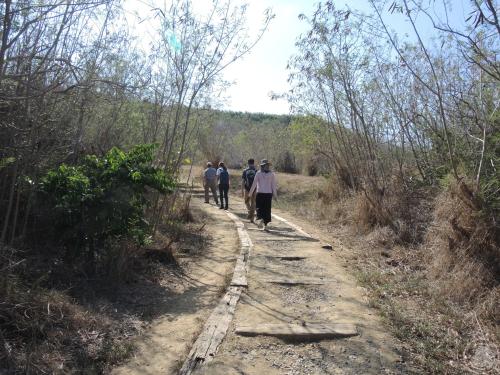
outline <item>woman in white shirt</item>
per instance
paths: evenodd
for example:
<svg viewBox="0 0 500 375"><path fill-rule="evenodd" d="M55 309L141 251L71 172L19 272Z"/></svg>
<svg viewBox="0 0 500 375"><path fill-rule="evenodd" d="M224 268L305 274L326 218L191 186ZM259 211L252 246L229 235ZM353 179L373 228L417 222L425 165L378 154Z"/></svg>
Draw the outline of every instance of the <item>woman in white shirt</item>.
<svg viewBox="0 0 500 375"><path fill-rule="evenodd" d="M250 197L257 190L256 201L256 207L257 219L259 227L266 229L269 222L271 222L271 208L273 195L277 199L277 187L276 176L270 169L270 163L267 159L263 159L260 164L261 169L256 174L251 188L249 193Z"/></svg>

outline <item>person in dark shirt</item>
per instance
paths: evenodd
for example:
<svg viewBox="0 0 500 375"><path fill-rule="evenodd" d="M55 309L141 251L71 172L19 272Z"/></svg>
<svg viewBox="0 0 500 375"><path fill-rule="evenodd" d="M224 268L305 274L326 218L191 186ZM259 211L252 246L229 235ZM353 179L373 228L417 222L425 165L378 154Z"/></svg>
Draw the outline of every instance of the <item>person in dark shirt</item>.
<svg viewBox="0 0 500 375"><path fill-rule="evenodd" d="M249 192L251 188L257 171L256 171L254 159L253 158L248 160L248 167L243 171L242 176L242 195L248 212L247 217L251 222L254 222L255 213L256 205L256 191L252 195Z"/></svg>
<svg viewBox="0 0 500 375"><path fill-rule="evenodd" d="M223 162L220 162L217 171L217 178L219 186L220 205L220 209L228 209L228 193L230 185L230 181L229 174L227 168Z"/></svg>

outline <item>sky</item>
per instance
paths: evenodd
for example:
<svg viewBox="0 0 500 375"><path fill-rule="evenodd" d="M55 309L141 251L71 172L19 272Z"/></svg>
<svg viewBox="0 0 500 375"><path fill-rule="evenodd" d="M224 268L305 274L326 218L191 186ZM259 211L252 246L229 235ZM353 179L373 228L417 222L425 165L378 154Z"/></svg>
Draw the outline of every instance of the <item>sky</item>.
<svg viewBox="0 0 500 375"><path fill-rule="evenodd" d="M249 5L249 22L257 23L261 14L266 7L271 7L275 16L270 25L269 29L260 42L250 54L240 61L229 67L224 73L225 78L235 83L227 89L228 99L227 108L232 110L254 112L262 112L280 114L289 114L289 105L285 99L271 100L269 96L271 92L281 93L290 89L287 82L288 74L286 68L288 60L296 52L295 42L299 35L307 31L307 26L305 22L298 19L298 15L302 13L309 16L315 11L317 1L309 0L250 0ZM368 0L334 0L335 7L340 8L349 7L365 13L370 13L371 7ZM386 19L392 28L402 33L406 31L410 32L410 25L396 15L391 15ZM451 0L452 14L460 19L464 19L464 6L462 0ZM428 39L434 34L431 25L426 24L421 27ZM442 16L441 9L436 9L437 16ZM391 2L387 1L386 10Z"/></svg>
<svg viewBox="0 0 500 375"><path fill-rule="evenodd" d="M224 99L220 109L247 112L260 112L278 114L289 114L289 105L285 99L271 100L270 93L284 93L290 88L287 82L288 74L286 67L289 59L296 52L295 43L300 34L307 31L307 26L305 22L298 19L299 14L311 15L316 8L317 0L234 0L236 4L244 2L248 4L248 23L250 32L257 33L264 17L264 11L270 7L275 17L271 22L268 29L259 42L251 52L225 69L223 73L223 79L232 83L226 89L223 95ZM343 8L347 5L352 9L369 13L371 8L368 0L332 0L337 8ZM458 22L466 18L465 0L448 0L452 12L450 16ZM387 20L391 28L403 34L410 31L410 25L401 18L393 14L386 14ZM144 6L144 0L125 0L126 9L136 10ZM430 38L433 34L432 26L422 20L421 29L426 33L425 38ZM211 0L193 0L193 5L202 11ZM439 8L434 11L439 18L443 18L444 13ZM148 0L162 6L165 0ZM392 1L387 0L386 10ZM147 33L148 29L144 29L143 33Z"/></svg>
<svg viewBox="0 0 500 375"><path fill-rule="evenodd" d="M298 20L299 13L311 14L314 8L313 1L303 0L251 0L249 7L249 22L258 22L267 7L271 7L275 17L271 22L267 31L251 52L240 61L228 67L224 74L224 78L234 83L225 91L228 98L227 108L238 111L259 112L285 114L289 113L289 106L286 99L270 100L270 92L280 93L286 92L289 87L287 82L288 74L286 68L289 58L295 53L295 42L298 36L307 30L305 23Z"/></svg>

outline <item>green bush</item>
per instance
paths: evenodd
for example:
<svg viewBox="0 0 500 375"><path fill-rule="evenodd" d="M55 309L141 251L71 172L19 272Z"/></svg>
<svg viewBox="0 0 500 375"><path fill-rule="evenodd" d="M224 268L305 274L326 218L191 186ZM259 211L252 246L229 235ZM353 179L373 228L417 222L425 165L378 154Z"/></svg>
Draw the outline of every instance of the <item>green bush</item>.
<svg viewBox="0 0 500 375"><path fill-rule="evenodd" d="M103 158L92 155L86 156L80 165L71 166L64 164L46 174L41 181L41 192L48 197L48 208L52 211L53 221L51 227L60 242L64 247L71 260L83 258L95 265L95 260L107 247L107 242L126 238L134 240L139 245L147 243L150 237L150 226L144 216L148 205L147 192L151 190L167 194L174 186L173 179L162 171L152 165L155 145L137 145L128 153L113 147Z"/></svg>
<svg viewBox="0 0 500 375"><path fill-rule="evenodd" d="M487 208L493 215L497 222L500 218L500 132L494 132L485 140L488 146L484 159L484 166L481 178L481 194ZM500 117L497 121L500 122Z"/></svg>

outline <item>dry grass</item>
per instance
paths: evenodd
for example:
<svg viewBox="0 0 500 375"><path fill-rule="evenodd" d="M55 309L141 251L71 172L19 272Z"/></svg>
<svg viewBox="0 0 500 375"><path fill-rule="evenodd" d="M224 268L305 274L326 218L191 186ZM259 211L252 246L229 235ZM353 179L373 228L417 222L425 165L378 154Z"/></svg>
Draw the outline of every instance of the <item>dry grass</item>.
<svg viewBox="0 0 500 375"><path fill-rule="evenodd" d="M498 229L482 213L466 201L470 198L463 195L463 188L456 184L447 191L441 193L436 199L434 217L426 237L428 275L434 282L435 290L447 298L462 306L466 306L480 318L490 321L500 321L500 245L498 241Z"/></svg>
<svg viewBox="0 0 500 375"><path fill-rule="evenodd" d="M420 186L415 183L412 184L408 181L404 181L394 176L383 191L375 190L374 191L368 190L357 193L352 201L354 218L354 222L357 227L364 230L365 233L369 233L378 227L389 227L393 232L397 243L412 245L418 244L422 242L432 215L432 197L436 194L435 189Z"/></svg>
<svg viewBox="0 0 500 375"><path fill-rule="evenodd" d="M335 182L320 178L279 174L280 196L279 206L323 225L349 249L343 254L355 270L361 283L371 291L371 303L381 311L394 335L404 342L406 360L414 367L416 373L446 373L495 374L500 366L500 356L498 351L500 311L499 277L494 265L498 266L498 248L492 226L474 206L476 202L467 202L467 190L458 186L439 194L432 190L405 186L395 181L381 199L386 213L390 214L393 226L381 225L380 214L366 198L365 193L351 194L342 190Z"/></svg>
<svg viewBox="0 0 500 375"><path fill-rule="evenodd" d="M442 285L429 279L425 253L417 248L412 249L396 246L387 251L378 252L379 247L372 245L361 247L362 240L358 239L353 242L358 248L358 254L366 253L366 257L356 263L359 279L371 292L371 304L379 310L395 336L404 343L404 357L415 369L415 373L478 374L495 374L500 364L498 348L498 334L494 321L479 317L475 310L468 304L457 303L441 292Z"/></svg>
<svg viewBox="0 0 500 375"><path fill-rule="evenodd" d="M110 250L108 259L102 261L107 272L94 279L90 279L52 258L50 262L38 254L6 248L0 249L0 374L55 374L78 373L93 374L108 373L110 368L128 358L133 351L133 338L142 332L152 318L164 313L159 303L174 294L179 274L176 263L171 258L173 254L195 253L203 246L206 235L203 231L203 224L186 212L186 202L179 198L169 221L161 224L156 240L145 250L129 243L116 243ZM185 224L179 220L194 221Z"/></svg>
<svg viewBox="0 0 500 375"><path fill-rule="evenodd" d="M2 345L0 347L0 372L16 374L66 373L79 369L87 373L100 373L110 366L122 360L129 354L132 348L130 342L124 334L138 334L136 327L112 319L108 314L86 308L70 297L66 292L42 287L25 281L18 272L12 269L7 273L3 272L0 283L0 328Z"/></svg>
<svg viewBox="0 0 500 375"><path fill-rule="evenodd" d="M408 189L395 179L394 184L381 195L377 192L361 191L354 193L342 187L343 185L331 178L278 174L280 198L277 207L289 210L299 215L337 225L350 225L357 233L368 234L381 228L391 228L394 242L412 244L420 243L423 239L428 223L431 217L432 206L426 196L432 196L435 192L419 188Z"/></svg>

